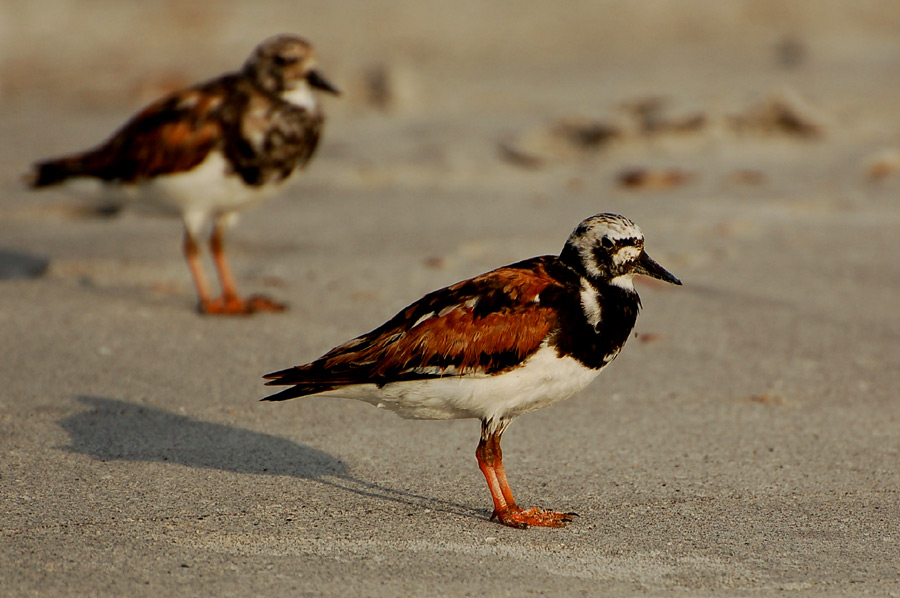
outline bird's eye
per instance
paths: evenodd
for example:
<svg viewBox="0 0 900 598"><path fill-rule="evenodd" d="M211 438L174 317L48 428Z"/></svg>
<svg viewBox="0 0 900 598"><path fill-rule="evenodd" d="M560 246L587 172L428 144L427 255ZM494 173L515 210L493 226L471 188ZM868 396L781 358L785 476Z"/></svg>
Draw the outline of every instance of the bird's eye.
<svg viewBox="0 0 900 598"><path fill-rule="evenodd" d="M614 244L612 240L608 237L604 236L601 240L601 244L604 248L608 249L612 248Z"/></svg>
<svg viewBox="0 0 900 598"><path fill-rule="evenodd" d="M299 60L296 57L280 55L276 55L274 59L275 63L280 66L287 66L295 63Z"/></svg>

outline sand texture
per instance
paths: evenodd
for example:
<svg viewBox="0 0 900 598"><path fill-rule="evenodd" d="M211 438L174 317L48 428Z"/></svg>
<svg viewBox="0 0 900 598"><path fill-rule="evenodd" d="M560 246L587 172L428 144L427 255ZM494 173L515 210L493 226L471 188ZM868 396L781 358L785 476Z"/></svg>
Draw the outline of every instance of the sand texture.
<svg viewBox="0 0 900 598"><path fill-rule="evenodd" d="M597 596L900 595L900 3L780 0L645 2L386 1L126 2L107 0L1 0L0 7L0 570L1 596ZM637 281L645 309L623 354L588 388L567 401L516 420L503 437L507 471L519 501L580 514L566 529L512 530L490 522L491 500L475 460L477 421L411 422L359 402L321 398L263 404L262 374L313 359L340 342L371 329L428 291L527 257L556 253L579 220L604 210L625 214L642 226L650 255L684 281L683 288ZM267 293L290 304L288 313L229 319L200 316L180 250L181 224L127 208L111 216L92 189L26 190L21 178L34 160L92 146L158 94L238 67L256 43L285 30L315 41L323 72L346 93L323 101L329 118L318 155L282 194L243 215L227 246L242 291Z"/></svg>

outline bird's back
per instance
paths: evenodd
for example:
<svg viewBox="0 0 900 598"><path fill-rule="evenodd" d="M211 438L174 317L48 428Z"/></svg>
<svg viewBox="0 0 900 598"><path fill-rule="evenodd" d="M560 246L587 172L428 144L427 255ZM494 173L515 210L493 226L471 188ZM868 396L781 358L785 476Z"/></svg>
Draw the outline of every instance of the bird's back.
<svg viewBox="0 0 900 598"><path fill-rule="evenodd" d="M45 187L76 177L92 177L107 182L129 184L187 172L202 164L213 151L220 151L227 164L227 173L235 175L247 186L260 186L267 182L283 180L309 160L316 148L323 120L320 110L293 105L259 88L239 73L232 73L172 93L145 107L101 144L86 151L36 163L30 181L31 187Z"/></svg>

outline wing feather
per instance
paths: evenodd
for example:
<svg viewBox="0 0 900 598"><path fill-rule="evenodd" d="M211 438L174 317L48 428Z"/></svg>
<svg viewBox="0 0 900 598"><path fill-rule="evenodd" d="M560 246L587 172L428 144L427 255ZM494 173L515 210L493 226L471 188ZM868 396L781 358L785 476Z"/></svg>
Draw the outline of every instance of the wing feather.
<svg viewBox="0 0 900 598"><path fill-rule="evenodd" d="M558 326L557 310L540 299L558 289L560 285L547 271L543 257L501 268L431 293L406 308L382 326L333 349L314 362L266 375L267 385L297 385L268 399L280 400L354 384L367 383L383 384L395 381L450 376L490 375L514 368L534 353Z"/></svg>
<svg viewBox="0 0 900 598"><path fill-rule="evenodd" d="M105 178L130 182L159 175L187 171L201 163L220 142L222 130L217 111L224 101L224 90L208 89L190 89L170 96L150 105L139 113L99 149L98 158L104 159Z"/></svg>
<svg viewBox="0 0 900 598"><path fill-rule="evenodd" d="M176 92L147 106L96 148L84 152L35 163L31 184L37 187L55 184L72 177L85 176L95 177L106 181L133 182L163 174L170 174L188 170L200 164L214 148L221 144L222 130L218 112L225 99L226 89L217 82Z"/></svg>

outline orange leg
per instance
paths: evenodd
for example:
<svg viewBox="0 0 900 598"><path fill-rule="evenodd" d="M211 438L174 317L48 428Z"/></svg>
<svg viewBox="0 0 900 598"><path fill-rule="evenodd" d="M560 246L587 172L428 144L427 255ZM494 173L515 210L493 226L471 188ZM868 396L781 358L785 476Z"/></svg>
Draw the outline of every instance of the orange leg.
<svg viewBox="0 0 900 598"><path fill-rule="evenodd" d="M481 439L476 450L476 456L481 470L488 484L494 504L494 510L490 519L496 519L501 523L510 527L525 528L529 526L564 527L566 523L571 521L575 513L561 513L534 507L525 510L517 505L508 483L502 461L502 452L500 448L500 440L503 428L489 433L487 423L483 421Z"/></svg>
<svg viewBox="0 0 900 598"><path fill-rule="evenodd" d="M491 449L495 457L494 466L494 471L498 480L502 494L508 505L515 506L515 500L508 482L502 462L502 451L500 445L500 432L489 437L488 441L492 447Z"/></svg>
<svg viewBox="0 0 900 598"><path fill-rule="evenodd" d="M205 307L212 303L210 292L199 259L199 252L197 244L189 230L185 228L183 244L183 252L193 279L197 293L199 302L199 308L201 312L205 311Z"/></svg>
<svg viewBox="0 0 900 598"><path fill-rule="evenodd" d="M209 243L211 252L222 288L222 296L218 301L204 303L201 297L200 312L212 314L247 315L259 311L281 312L287 307L266 297L257 295L244 300L238 296L235 281L229 265L224 254L224 244L222 226L218 222L214 224Z"/></svg>
<svg viewBox="0 0 900 598"><path fill-rule="evenodd" d="M511 507L515 507L515 502L511 495L507 496L497 474L495 464L495 456L492 452L492 447L490 442L484 438L482 438L476 450L476 457L478 461L479 467L486 479L494 504L494 509L491 519L497 517L499 513L505 512ZM517 527L526 527L523 525Z"/></svg>

